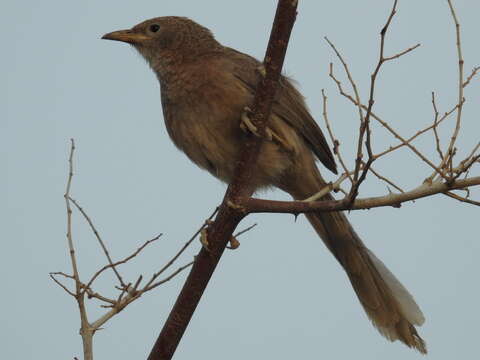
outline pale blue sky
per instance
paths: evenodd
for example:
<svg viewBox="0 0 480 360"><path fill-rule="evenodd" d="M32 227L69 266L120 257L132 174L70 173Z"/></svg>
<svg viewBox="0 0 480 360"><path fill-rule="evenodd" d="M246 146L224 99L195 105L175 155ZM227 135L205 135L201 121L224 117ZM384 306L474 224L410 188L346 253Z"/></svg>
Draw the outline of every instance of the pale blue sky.
<svg viewBox="0 0 480 360"><path fill-rule="evenodd" d="M69 137L76 138L77 148L73 194L94 218L114 257L121 257L161 231L164 238L124 270L129 278L155 271L184 243L221 200L225 186L195 167L170 143L163 124L157 80L141 58L127 45L99 40L104 33L131 26L150 17L168 15L187 16L212 29L219 41L262 59L277 1L196 1L190 0L73 2L57 1L2 1L0 5L2 42L1 131L0 147L4 174L0 181L3 192L0 210L3 287L1 319L2 359L71 359L82 354L76 303L48 278L48 271L69 270L65 238L65 210L62 196L66 180ZM241 238L241 249L226 253L176 353L176 359L208 358L213 359L317 359L417 359L422 356L400 344L386 342L369 323L343 271L306 222L288 215L262 215L247 217L242 227L258 222L258 228ZM366 243L381 258L414 295L428 320L419 331L428 344L431 359L473 359L477 351L480 293L478 286L479 265L478 208L438 196L402 205L401 209L386 208L351 213L350 219ZM352 160L358 121L355 108L339 96L328 74L328 63L335 58L323 39L327 35L343 53L360 88L362 98L367 99L369 78L378 54L378 34L390 10L392 1L301 1L300 6L285 65L285 72L297 80L317 121L322 125L321 88L326 88L332 125L342 144L343 156ZM379 78L375 110L406 136L432 121L431 90L436 90L441 113L455 105L457 73L454 28L446 0L401 1L387 41L387 53L392 54L419 42L423 45L413 53L386 65ZM107 324L95 337L96 359L146 358L185 278L185 274L141 299ZM376 167L408 189L417 186L431 171L406 149L378 163ZM479 1L459 0L454 1L462 27L466 71L479 64L478 29ZM75 214L74 231L81 271L85 278L105 261L83 220ZM461 155L478 143L480 86L478 78L467 89L463 132L459 139ZM376 126L374 147L378 151L396 142ZM373 179L363 189L363 196L386 194L387 188ZM417 146L436 160L431 135L420 139ZM113 293L109 275L97 284ZM181 263L188 262L200 247L197 242ZM262 193L262 197L286 198L278 192ZM441 128L445 141L452 123ZM347 84L338 64L335 72ZM91 307L92 318L103 310Z"/></svg>

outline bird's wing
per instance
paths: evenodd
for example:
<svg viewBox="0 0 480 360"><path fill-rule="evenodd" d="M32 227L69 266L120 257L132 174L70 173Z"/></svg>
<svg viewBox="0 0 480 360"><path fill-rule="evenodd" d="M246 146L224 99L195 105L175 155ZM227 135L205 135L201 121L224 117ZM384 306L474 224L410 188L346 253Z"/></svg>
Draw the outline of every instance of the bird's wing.
<svg viewBox="0 0 480 360"><path fill-rule="evenodd" d="M322 163L330 170L336 174L337 172L335 160L326 140L321 130L309 112L302 96L287 77L281 75L281 77L272 110L276 115L287 123L300 134L301 134L311 149ZM227 52L231 60L232 71L235 77L241 81L251 92L253 97L257 85L262 76L259 70L261 63L254 58L230 48L226 48Z"/></svg>

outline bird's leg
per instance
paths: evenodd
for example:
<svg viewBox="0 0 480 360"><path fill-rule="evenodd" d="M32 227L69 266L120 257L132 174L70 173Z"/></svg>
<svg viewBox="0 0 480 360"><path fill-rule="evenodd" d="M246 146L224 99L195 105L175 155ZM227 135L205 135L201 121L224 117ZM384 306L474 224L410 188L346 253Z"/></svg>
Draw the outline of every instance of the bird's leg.
<svg viewBox="0 0 480 360"><path fill-rule="evenodd" d="M250 108L248 107L244 107L244 110L241 115L241 120L240 127L245 133L249 132L258 137L261 137L256 126L254 125L249 116L252 112Z"/></svg>
<svg viewBox="0 0 480 360"><path fill-rule="evenodd" d="M263 77L267 76L266 75L266 70L264 65L262 64L260 65L256 68L256 71Z"/></svg>
<svg viewBox="0 0 480 360"><path fill-rule="evenodd" d="M267 138L271 141L275 143L281 147L288 152L293 152L293 148L283 139L272 130L268 127L266 129Z"/></svg>
<svg viewBox="0 0 480 360"><path fill-rule="evenodd" d="M208 240L208 232L207 234L208 226L213 222L209 220L206 221L206 225L200 232L200 243L201 243L203 248L209 252L210 252Z"/></svg>
<svg viewBox="0 0 480 360"><path fill-rule="evenodd" d="M258 137L261 137L256 126L253 123L249 117L252 111L249 107L245 107L241 115L241 119L240 128L245 132L249 132ZM268 141L276 143L278 145L288 152L292 152L293 150L291 146L268 126L265 129L265 134L264 138Z"/></svg>
<svg viewBox="0 0 480 360"><path fill-rule="evenodd" d="M200 232L200 242L202 246L207 252L211 252L210 247L209 249L208 234L208 226L213 222L211 221L207 221L207 227L203 228ZM232 235L229 241L229 247L227 244L227 248L233 250L237 249L240 245L240 242Z"/></svg>

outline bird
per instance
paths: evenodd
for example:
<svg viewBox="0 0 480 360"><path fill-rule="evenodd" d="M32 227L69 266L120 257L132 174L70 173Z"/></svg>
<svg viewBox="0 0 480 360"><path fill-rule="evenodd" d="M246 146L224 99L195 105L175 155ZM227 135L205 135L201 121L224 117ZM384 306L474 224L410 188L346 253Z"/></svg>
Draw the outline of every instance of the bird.
<svg viewBox="0 0 480 360"><path fill-rule="evenodd" d="M128 29L115 31L103 35L102 39L119 41L132 45L148 63L159 81L163 114L167 132L176 147L185 153L191 161L217 178L227 183L232 182L236 160L242 152L242 146L248 134L244 115L252 103L257 85L262 79L261 62L251 56L221 44L209 29L186 17L166 16L146 20ZM262 143L257 162L254 166L252 185L256 190L268 187L278 188L288 193L296 200L302 200L316 193L327 185L317 166L318 159L326 169L336 174L337 170L333 154L320 128L308 110L305 100L290 78L282 75L277 89L268 123L267 135ZM342 212L318 212L305 215L326 246L344 269L356 294L368 317L381 334L391 341L398 340L422 353L427 353L426 345L414 326L423 325L425 318L411 294L377 257L364 244ZM333 195L327 194L321 200L334 200Z"/></svg>

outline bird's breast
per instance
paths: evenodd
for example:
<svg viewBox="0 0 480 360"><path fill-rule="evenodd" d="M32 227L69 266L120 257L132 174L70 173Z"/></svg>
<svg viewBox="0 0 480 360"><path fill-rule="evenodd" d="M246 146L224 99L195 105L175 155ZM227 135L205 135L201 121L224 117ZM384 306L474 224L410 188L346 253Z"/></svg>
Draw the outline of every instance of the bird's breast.
<svg viewBox="0 0 480 360"><path fill-rule="evenodd" d="M237 84L221 77L217 76L214 81L205 81L203 74L194 74L190 76L178 78L174 89L162 87L162 104L166 127L169 135L177 147L181 150L197 165L207 170L219 179L227 182L232 178L237 152L240 147L241 139L244 135L240 129L240 117L244 107L248 105L250 100L249 95L242 87Z"/></svg>

